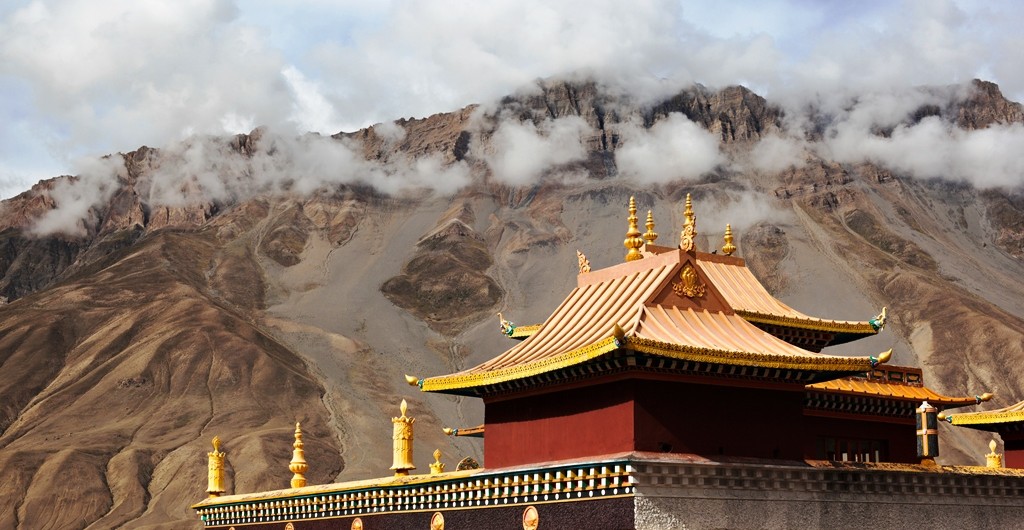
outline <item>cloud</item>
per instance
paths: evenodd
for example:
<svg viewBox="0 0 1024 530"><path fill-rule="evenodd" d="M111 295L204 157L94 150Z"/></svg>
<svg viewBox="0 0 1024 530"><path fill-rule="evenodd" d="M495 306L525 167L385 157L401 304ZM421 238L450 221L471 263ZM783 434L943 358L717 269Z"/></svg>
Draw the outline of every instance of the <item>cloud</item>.
<svg viewBox="0 0 1024 530"><path fill-rule="evenodd" d="M806 154L810 146L806 140L800 138L775 134L770 134L763 137L747 151L739 154L737 164L740 170L751 170L770 174L779 172L792 167L800 168L806 163Z"/></svg>
<svg viewBox="0 0 1024 530"><path fill-rule="evenodd" d="M122 157L115 155L99 159L91 158L83 158L76 162L76 177L58 180L49 194L55 203L55 208L47 211L35 221L30 231L37 235L48 235L59 233L75 236L84 236L87 232L85 222L93 218L95 207L107 202L119 186L119 175L124 175L125 171Z"/></svg>
<svg viewBox="0 0 1024 530"><path fill-rule="evenodd" d="M679 113L671 113L667 118L654 124L650 129L645 129L634 123L624 123L621 129L622 145L615 152L615 160L621 175L642 184L663 183L681 179L692 180L712 171L726 160L720 150L720 138Z"/></svg>
<svg viewBox="0 0 1024 530"><path fill-rule="evenodd" d="M491 151L482 155L497 181L516 186L526 186L538 181L542 175L551 169L585 159L588 155L583 136L593 133L590 127L581 117L571 116L552 120L544 120L539 126L529 122L523 122L507 119L499 123L491 138Z"/></svg>

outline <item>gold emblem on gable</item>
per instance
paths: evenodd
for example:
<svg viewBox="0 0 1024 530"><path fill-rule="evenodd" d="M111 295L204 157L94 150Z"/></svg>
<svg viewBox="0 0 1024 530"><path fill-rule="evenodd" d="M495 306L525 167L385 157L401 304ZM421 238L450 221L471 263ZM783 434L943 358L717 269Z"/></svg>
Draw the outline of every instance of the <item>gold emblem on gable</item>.
<svg viewBox="0 0 1024 530"><path fill-rule="evenodd" d="M680 274L680 281L672 284L673 292L680 296L690 298L699 298L705 296L706 287L699 279L693 266L688 262L682 270Z"/></svg>

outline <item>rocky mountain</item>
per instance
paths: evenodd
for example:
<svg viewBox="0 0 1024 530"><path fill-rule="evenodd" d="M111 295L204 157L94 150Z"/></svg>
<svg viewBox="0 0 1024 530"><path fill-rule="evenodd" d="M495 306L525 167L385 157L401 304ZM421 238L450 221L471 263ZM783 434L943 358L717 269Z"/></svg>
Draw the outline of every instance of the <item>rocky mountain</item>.
<svg viewBox="0 0 1024 530"><path fill-rule="evenodd" d="M206 453L215 434L228 454L230 489L239 493L287 486L293 424L302 421L311 484L383 476L390 464L390 421L403 397L417 420L416 457L424 468L437 447L451 467L464 456L483 457L479 442L445 437L439 428L480 424L483 407L476 400L421 394L405 385L402 374L439 375L479 363L511 345L497 331L496 311L521 324L542 322L574 280L578 248L599 268L622 260L627 198L653 211L664 241L677 239L684 193L693 193L703 249L715 248L727 221L737 230L739 253L777 296L805 312L840 319L867 319L888 305L889 325L876 337L837 348L869 355L894 346L896 363L923 367L929 386L952 395L997 393L991 407L1024 400L1024 384L1013 367L1024 360L1024 197L1017 189L980 189L955 181L918 179L871 163L842 163L808 150L803 164L776 171L745 170L726 164L698 179L641 184L621 177L615 153L629 142L626 127L651 128L680 113L717 137L725 154L743 153L782 129L788 117L779 107L741 86L715 90L698 86L642 105L593 83L548 82L494 105L385 124L334 137L375 161L437 157L443 165L466 164L473 182L454 193L382 194L369 185L345 184L305 194L278 190L172 204L151 199L152 178L171 158L165 150L144 147L115 157L118 181L108 200L91 206L72 234L39 234L34 223L58 207L54 190L77 177L46 180L0 207L0 345L0 528L199 528L188 506L204 497ZM555 169L584 177L555 179L553 170L524 186L497 180L485 161L503 120L533 123L572 117L586 122L585 156ZM976 81L969 91L943 105L924 105L910 119L934 116L965 131L1024 122L1021 105L1006 100L994 84ZM988 438L943 428L944 459L960 463L981 462ZM216 141L241 158L255 156L264 133L260 131Z"/></svg>

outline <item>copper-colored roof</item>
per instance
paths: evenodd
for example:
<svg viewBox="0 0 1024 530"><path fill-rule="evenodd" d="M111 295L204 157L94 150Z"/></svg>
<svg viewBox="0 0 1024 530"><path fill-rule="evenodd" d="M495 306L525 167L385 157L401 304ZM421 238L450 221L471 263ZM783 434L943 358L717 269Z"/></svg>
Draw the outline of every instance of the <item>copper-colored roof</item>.
<svg viewBox="0 0 1024 530"><path fill-rule="evenodd" d="M984 400L982 396L949 397L937 393L922 385L911 385L881 381L870 381L866 379L857 377L849 377L809 385L805 388L810 390L853 395L864 395L918 402L927 401L931 404L947 408L975 405Z"/></svg>
<svg viewBox="0 0 1024 530"><path fill-rule="evenodd" d="M676 299L676 306L660 303L686 262L693 264L692 255L676 250L589 273L533 335L500 355L475 367L449 375L423 379L419 383L424 392L465 389L515 380L579 364L622 347L658 356L712 363L825 372L861 372L871 369L872 358L823 355L793 346L757 328L722 305L713 285L707 285L707 295L696 301ZM698 306L682 308L677 305Z"/></svg>
<svg viewBox="0 0 1024 530"><path fill-rule="evenodd" d="M741 259L703 254L698 254L699 265L719 290L733 309L747 320L753 322L814 330L867 335L878 332L869 322L821 319L804 314L788 306L771 295L757 279Z"/></svg>
<svg viewBox="0 0 1024 530"><path fill-rule="evenodd" d="M1024 422L1024 401L1022 401L1010 406L996 410L976 412L944 415L946 420L955 425L960 425L985 430L999 430L998 426L1001 424L1020 423ZM985 428L990 425L992 428Z"/></svg>

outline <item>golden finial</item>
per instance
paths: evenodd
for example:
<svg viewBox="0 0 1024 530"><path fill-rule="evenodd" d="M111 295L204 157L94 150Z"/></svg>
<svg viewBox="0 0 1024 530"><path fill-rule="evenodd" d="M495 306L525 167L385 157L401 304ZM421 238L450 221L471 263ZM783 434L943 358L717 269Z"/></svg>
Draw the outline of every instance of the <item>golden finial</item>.
<svg viewBox="0 0 1024 530"><path fill-rule="evenodd" d="M986 455L986 467L991 468L1002 468L1002 455L996 453L997 443L994 438L989 442L990 453Z"/></svg>
<svg viewBox="0 0 1024 530"><path fill-rule="evenodd" d="M684 224L680 239L680 249L686 252L690 252L695 250L695 240L697 233L696 229L695 216L692 209L692 204L691 195L688 193L686 197L684 213Z"/></svg>
<svg viewBox="0 0 1024 530"><path fill-rule="evenodd" d="M886 322L887 314L887 307L883 307L882 311L877 315L873 319L869 320L869 324L877 331L881 331L884 327Z"/></svg>
<svg viewBox="0 0 1024 530"><path fill-rule="evenodd" d="M224 469L225 453L219 450L221 441L217 435L212 439L213 451L208 453L208 487L207 492L211 498L220 496L225 493L224 480Z"/></svg>
<svg viewBox="0 0 1024 530"><path fill-rule="evenodd" d="M431 474L434 475L440 474L444 472L445 464L440 461L441 453L440 449L436 449L433 453L434 461L430 466Z"/></svg>
<svg viewBox="0 0 1024 530"><path fill-rule="evenodd" d="M412 463L413 447L413 424L415 419L407 416L407 402L403 399L400 406L401 416L392 418L394 427L393 436L393 465L390 469L394 471L396 476L407 476L410 470L415 469L415 465Z"/></svg>
<svg viewBox="0 0 1024 530"><path fill-rule="evenodd" d="M577 250L578 263L579 269L579 274L587 273L591 272L591 266L589 261L583 253L579 250Z"/></svg>
<svg viewBox="0 0 1024 530"><path fill-rule="evenodd" d="M624 244L627 251L624 259L628 262L644 258L638 249L643 245L643 240L637 224L639 219L636 216L636 206L634 197L630 197L629 208L629 215L628 220L629 226Z"/></svg>
<svg viewBox="0 0 1024 530"><path fill-rule="evenodd" d="M722 250L723 254L730 256L736 251L736 247L733 243L734 237L731 228L731 224L727 224L724 236L724 244Z"/></svg>
<svg viewBox="0 0 1024 530"><path fill-rule="evenodd" d="M508 336L512 336L516 327L514 323L505 319L500 311L496 314L499 317L500 329L502 333Z"/></svg>
<svg viewBox="0 0 1024 530"><path fill-rule="evenodd" d="M443 427L445 428L442 428L443 433L449 436L453 436L454 435L456 430L452 428L447 427Z"/></svg>
<svg viewBox="0 0 1024 530"><path fill-rule="evenodd" d="M300 488L306 486L306 480L303 474L309 469L304 456L301 426L297 421L295 428L293 448L293 456L288 469L294 474L291 480L291 488Z"/></svg>
<svg viewBox="0 0 1024 530"><path fill-rule="evenodd" d="M419 386L419 382L420 382L419 378L406 374L405 376L404 374L405 381L411 386Z"/></svg>
<svg viewBox="0 0 1024 530"><path fill-rule="evenodd" d="M643 234L643 238L649 246L653 244L659 235L654 231L655 226L652 209L647 212L647 217L645 225L647 232Z"/></svg>

